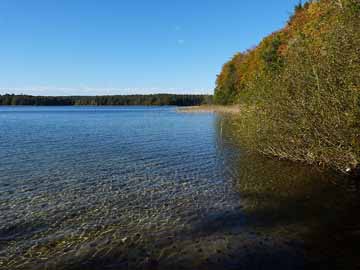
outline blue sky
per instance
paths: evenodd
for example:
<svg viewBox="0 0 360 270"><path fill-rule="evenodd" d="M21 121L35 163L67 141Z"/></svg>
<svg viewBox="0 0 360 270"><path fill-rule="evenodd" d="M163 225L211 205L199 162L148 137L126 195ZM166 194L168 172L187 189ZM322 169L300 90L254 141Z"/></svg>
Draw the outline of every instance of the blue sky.
<svg viewBox="0 0 360 270"><path fill-rule="evenodd" d="M224 63L235 53L254 46L266 35L284 26L297 0L136 0L0 0L0 92L24 93L36 95L83 95L160 93L158 92L179 93L212 93L216 76Z"/></svg>

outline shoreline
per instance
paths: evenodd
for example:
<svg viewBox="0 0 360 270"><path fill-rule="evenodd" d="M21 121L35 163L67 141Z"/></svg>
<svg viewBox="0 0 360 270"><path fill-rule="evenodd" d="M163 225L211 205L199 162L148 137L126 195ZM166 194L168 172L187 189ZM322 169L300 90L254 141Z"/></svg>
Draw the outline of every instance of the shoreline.
<svg viewBox="0 0 360 270"><path fill-rule="evenodd" d="M276 148L271 148L272 151L262 150L259 148L255 148L257 152L258 152L265 156L282 160L287 160L298 163L302 163L318 167L321 164L327 168L338 172L356 181L356 183L360 183L357 179L360 174L360 167L358 163L354 166L349 166L342 168L331 166L332 164L321 161L317 161L306 159L299 159L295 158L291 155L284 156L283 154L276 153ZM237 105L201 105L197 106L193 106L177 107L176 111L180 113L216 113L230 116L234 116L241 113L246 113L255 109L254 107L249 107Z"/></svg>
<svg viewBox="0 0 360 270"><path fill-rule="evenodd" d="M239 105L229 105L225 106L219 105L202 105L198 106L194 106L178 107L175 111L182 113L213 113L232 114L236 114L241 112L241 109Z"/></svg>

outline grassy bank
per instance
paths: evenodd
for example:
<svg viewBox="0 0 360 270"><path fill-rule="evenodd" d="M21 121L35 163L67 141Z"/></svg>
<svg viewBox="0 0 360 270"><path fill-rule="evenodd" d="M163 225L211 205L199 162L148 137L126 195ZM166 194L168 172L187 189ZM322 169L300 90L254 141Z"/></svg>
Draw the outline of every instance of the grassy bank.
<svg viewBox="0 0 360 270"><path fill-rule="evenodd" d="M214 98L216 103L225 105L238 104L242 108L247 108L238 115L238 131L241 141L249 147L268 155L332 168L347 173L357 171L360 163L360 10L360 3L355 0L320 0L298 5L285 27L265 38L256 48L235 55L223 68L218 78Z"/></svg>

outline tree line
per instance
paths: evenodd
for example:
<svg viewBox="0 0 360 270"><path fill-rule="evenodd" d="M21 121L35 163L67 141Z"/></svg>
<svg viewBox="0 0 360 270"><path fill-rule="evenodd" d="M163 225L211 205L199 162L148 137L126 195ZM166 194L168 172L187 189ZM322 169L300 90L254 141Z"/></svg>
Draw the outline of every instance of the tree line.
<svg viewBox="0 0 360 270"><path fill-rule="evenodd" d="M122 105L131 105L162 106L166 105L183 106L193 106L212 103L212 95L187 95L165 94L137 95L119 95L97 96L40 96L24 95L6 94L4 95L0 95L0 105L23 105L46 106L62 106L85 105L102 106L111 105L115 106Z"/></svg>

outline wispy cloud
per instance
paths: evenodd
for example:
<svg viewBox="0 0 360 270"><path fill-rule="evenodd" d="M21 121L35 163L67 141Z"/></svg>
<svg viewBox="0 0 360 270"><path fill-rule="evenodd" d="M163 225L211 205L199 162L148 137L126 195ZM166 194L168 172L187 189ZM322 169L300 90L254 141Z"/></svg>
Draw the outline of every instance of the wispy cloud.
<svg viewBox="0 0 360 270"><path fill-rule="evenodd" d="M178 39L177 42L179 45L183 45L185 42L186 41L182 39Z"/></svg>

